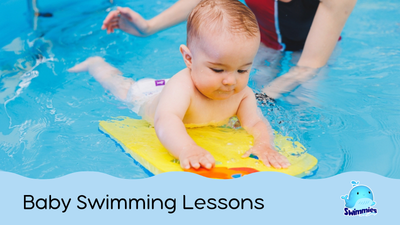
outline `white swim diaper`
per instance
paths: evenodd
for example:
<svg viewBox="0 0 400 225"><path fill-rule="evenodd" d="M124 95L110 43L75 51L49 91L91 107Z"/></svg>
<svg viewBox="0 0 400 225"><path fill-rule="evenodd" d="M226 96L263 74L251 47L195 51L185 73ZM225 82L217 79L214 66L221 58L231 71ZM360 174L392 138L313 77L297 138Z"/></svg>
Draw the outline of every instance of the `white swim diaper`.
<svg viewBox="0 0 400 225"><path fill-rule="evenodd" d="M126 101L130 106L131 104L131 110L136 113L138 114L141 106L146 102L153 96L156 94L160 93L169 79L164 79L158 80L147 78L139 80L134 83L133 83L128 92Z"/></svg>

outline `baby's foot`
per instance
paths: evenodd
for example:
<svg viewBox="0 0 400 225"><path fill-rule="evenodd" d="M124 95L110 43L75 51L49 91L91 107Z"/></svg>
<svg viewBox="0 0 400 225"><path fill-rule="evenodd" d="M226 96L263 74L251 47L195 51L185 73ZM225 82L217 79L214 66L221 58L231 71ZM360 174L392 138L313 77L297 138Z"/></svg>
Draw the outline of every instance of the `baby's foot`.
<svg viewBox="0 0 400 225"><path fill-rule="evenodd" d="M84 72L89 70L89 66L93 64L99 63L100 62L104 62L104 59L98 56L94 56L96 57L90 57L88 58L84 61L80 63L69 69L68 68L68 72L73 72L75 73L80 72Z"/></svg>

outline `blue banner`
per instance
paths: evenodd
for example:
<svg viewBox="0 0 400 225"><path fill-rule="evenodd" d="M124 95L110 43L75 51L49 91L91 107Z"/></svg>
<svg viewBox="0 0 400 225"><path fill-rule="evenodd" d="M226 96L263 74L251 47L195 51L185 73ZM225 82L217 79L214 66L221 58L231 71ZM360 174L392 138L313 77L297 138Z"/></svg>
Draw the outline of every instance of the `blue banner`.
<svg viewBox="0 0 400 225"><path fill-rule="evenodd" d="M166 173L144 179L122 179L96 172L80 172L54 179L32 179L6 172L0 172L0 206L1 224L114 224L119 223L144 224L241 224L260 223L265 224L276 223L287 224L291 223L330 224L391 224L397 220L398 203L400 202L400 180L365 172L351 172L324 179L299 179L282 173L262 172L231 180L220 180L205 178L195 174L179 172ZM351 194L362 196L361 186L371 194L368 200L364 210L352 208L351 201L359 200Z"/></svg>

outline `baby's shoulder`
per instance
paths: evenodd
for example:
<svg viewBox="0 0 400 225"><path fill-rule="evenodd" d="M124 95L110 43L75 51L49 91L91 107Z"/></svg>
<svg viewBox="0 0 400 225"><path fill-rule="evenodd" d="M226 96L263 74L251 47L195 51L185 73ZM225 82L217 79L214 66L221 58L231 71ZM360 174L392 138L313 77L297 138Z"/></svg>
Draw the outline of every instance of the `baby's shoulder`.
<svg viewBox="0 0 400 225"><path fill-rule="evenodd" d="M242 91L242 98L251 97L255 98L255 95L252 89L248 86L246 86Z"/></svg>
<svg viewBox="0 0 400 225"><path fill-rule="evenodd" d="M182 88L186 90L187 91L192 90L194 89L194 85L190 75L189 69L185 68L173 76L168 83L168 85L174 88Z"/></svg>
<svg viewBox="0 0 400 225"><path fill-rule="evenodd" d="M172 93L170 92L176 93L173 95L181 94L187 96L193 96L194 91L195 87L189 73L188 69L184 69L179 72L173 76L171 78L164 89L165 89L164 93Z"/></svg>

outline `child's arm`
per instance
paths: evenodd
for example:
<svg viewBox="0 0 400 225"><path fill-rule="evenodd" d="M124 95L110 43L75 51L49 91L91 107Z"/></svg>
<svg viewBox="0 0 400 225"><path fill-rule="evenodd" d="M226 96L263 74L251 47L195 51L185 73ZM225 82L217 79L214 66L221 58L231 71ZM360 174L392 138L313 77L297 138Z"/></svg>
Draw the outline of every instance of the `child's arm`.
<svg viewBox="0 0 400 225"><path fill-rule="evenodd" d="M272 166L276 168L286 168L291 165L288 160L284 156L280 154L274 149L273 142L272 130L267 120L264 117L264 121L257 113L257 108L256 99L254 94L250 88L247 88L247 92L245 96L240 104L237 114L243 128L254 137L254 143L253 147L246 152L242 157L247 157L251 154L255 155L267 166Z"/></svg>
<svg viewBox="0 0 400 225"><path fill-rule="evenodd" d="M209 169L214 166L215 161L212 155L207 151L197 145L188 134L182 121L190 104L191 98L191 94L193 91L188 84L175 79L173 77L168 83L168 84L163 90L155 113L154 124L157 136L163 145L172 155L180 160L181 167L185 169L192 167L197 169L201 166Z"/></svg>

